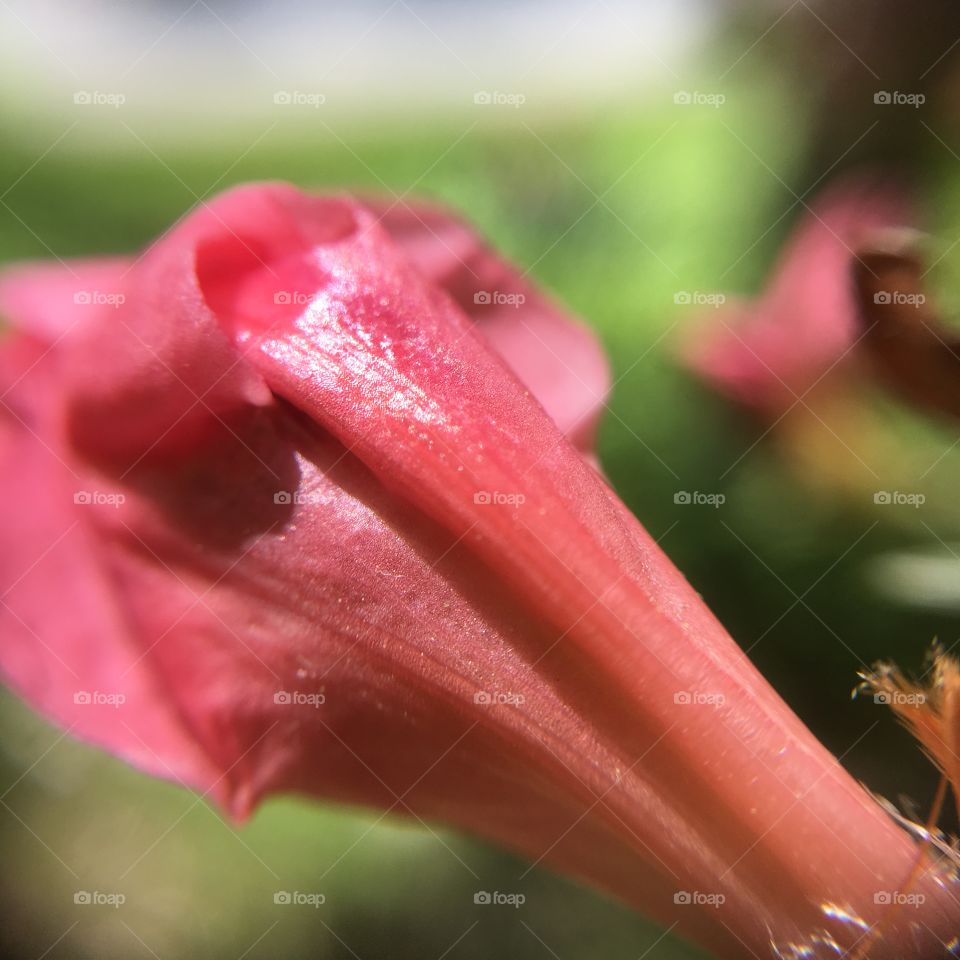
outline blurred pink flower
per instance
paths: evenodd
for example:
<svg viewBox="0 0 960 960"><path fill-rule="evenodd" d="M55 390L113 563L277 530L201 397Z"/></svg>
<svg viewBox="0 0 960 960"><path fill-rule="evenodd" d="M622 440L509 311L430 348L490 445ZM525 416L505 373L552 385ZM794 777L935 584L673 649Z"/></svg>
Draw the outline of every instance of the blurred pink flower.
<svg viewBox="0 0 960 960"><path fill-rule="evenodd" d="M844 182L829 189L806 212L780 257L766 291L753 302L737 302L703 318L703 325L689 341L686 355L692 368L727 395L767 417L777 418L822 383L844 374L863 333L854 292L852 266L858 250L885 229L913 222L907 202L894 190L866 184Z"/></svg>
<svg viewBox="0 0 960 960"><path fill-rule="evenodd" d="M242 818L268 793L294 791L457 824L587 879L730 958L818 956L855 941L884 913L875 891L893 890L910 871L917 849L780 700L583 455L607 389L606 365L593 339L442 210L370 208L348 199L308 196L280 184L237 188L195 211L136 260L30 266L11 270L0 284L0 300L18 329L0 350L2 492L0 514L6 540L0 558L0 663L11 685L47 717L153 774L191 785ZM894 926L870 957L932 956L957 929L958 905L942 878L922 879L923 923Z"/></svg>

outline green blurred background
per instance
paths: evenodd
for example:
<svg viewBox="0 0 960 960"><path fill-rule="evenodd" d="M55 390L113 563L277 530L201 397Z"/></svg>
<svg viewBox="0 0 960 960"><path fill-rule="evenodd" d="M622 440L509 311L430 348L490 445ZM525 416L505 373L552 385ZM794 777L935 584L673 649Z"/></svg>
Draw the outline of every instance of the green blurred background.
<svg viewBox="0 0 960 960"><path fill-rule="evenodd" d="M945 303L956 302L960 192L950 56L919 76L950 44L957 26L939 4L929 4L934 26L905 46L879 6L868 24L859 5L690 4L647 35L642 12L624 39L606 5L527 5L526 39L498 52L457 46L482 17L481 47L517 14L499 6L400 4L306 12L293 3L277 7L278 35L297 36L350 21L351 50L363 52L372 30L397 30L340 82L328 70L325 107L270 111L278 74L257 79L262 97L248 110L223 100L231 78L259 72L253 4L85 4L92 35L65 46L58 4L5 6L8 43L17 45L0 106L0 259L68 257L139 249L200 200L236 182L281 178L309 187L434 196L465 212L496 245L593 326L610 352L616 383L601 434L600 457L616 488L788 702L858 778L886 797L928 804L935 775L893 720L870 701L850 701L858 668L884 657L917 671L934 636L950 647L960 639L960 451L956 433L877 396L869 401L882 436L865 473L839 450L791 452L784 433L734 410L683 370L678 353L710 316L675 303L680 291L756 293L815 185L861 163L897 171L914 182L941 258L932 282ZM7 955L21 957L398 958L692 958L704 955L615 903L539 868L520 880L526 865L476 840L313 803L274 800L238 831L197 798L64 738L4 693L0 763L0 939ZM129 59L156 34L165 57L121 109L75 110L69 93L78 89L124 90L137 71L113 83L95 74L96 27L139 7L151 25ZM868 94L892 81L930 92L923 114L873 114ZM470 96L476 89L531 90L522 108L477 108ZM81 910L72 903L76 889L126 892L123 909ZM472 904L476 889L524 891L523 909L489 909ZM206 11L223 23L233 48L205 52L206 35L191 19ZM273 904L276 889L323 891L327 902L318 909ZM191 76L226 72L189 98L169 73L181 56ZM924 507L874 505L871 491L898 488L926 494ZM572 90L564 44L605 16L580 53L594 64L577 62ZM405 95L403 89L420 47L408 45L411 29L437 58ZM678 489L725 494L723 507L675 505ZM722 106L676 104L675 92L723 93Z"/></svg>

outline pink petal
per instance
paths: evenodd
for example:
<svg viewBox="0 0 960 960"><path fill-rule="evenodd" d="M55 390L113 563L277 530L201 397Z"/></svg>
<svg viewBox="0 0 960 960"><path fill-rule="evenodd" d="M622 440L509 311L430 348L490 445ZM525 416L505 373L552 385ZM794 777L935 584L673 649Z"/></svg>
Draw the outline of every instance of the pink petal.
<svg viewBox="0 0 960 960"><path fill-rule="evenodd" d="M82 465L62 459L71 455L57 435L57 370L44 344L18 337L0 347L0 474L3 478L3 495L0 499L0 526L4 533L4 548L0 553L0 628L3 638L2 665L11 685L24 693L37 709L80 737L112 750L149 773L207 787L215 784L220 775L180 717L166 687L141 648L142 638L133 632L107 562L109 548L89 521L90 507L78 506L74 497L103 487ZM127 698L123 712L95 696L120 692Z"/></svg>
<svg viewBox="0 0 960 960"><path fill-rule="evenodd" d="M849 354L859 334L851 275L853 258L862 240L878 229L910 221L908 206L899 194L882 187L842 184L825 193L804 216L774 270L771 284L758 301L737 303L703 318L703 327L688 346L688 361L704 378L740 402L778 414L796 402Z"/></svg>
<svg viewBox="0 0 960 960"><path fill-rule="evenodd" d="M398 243L405 257L430 284L446 291L483 332L485 338L544 407L558 428L586 452L592 449L596 425L609 390L609 365L594 335L538 291L519 271L489 248L469 226L443 207L397 201L370 205L391 238Z"/></svg>
<svg viewBox="0 0 960 960"><path fill-rule="evenodd" d="M672 565L487 342L483 332L378 223L374 212L348 199L306 197L285 186L257 186L230 192L177 227L130 273L127 302L37 363L27 340L15 338L4 353L20 378L7 401L4 451L35 446L18 497L42 489L42 524L16 516L0 586L8 594L0 661L17 688L56 719L146 768L216 793L240 817L268 792L290 789L453 822L590 879L732 958L824 927L848 945L858 933L823 911L822 902L853 903L870 923L880 914L867 892L895 888L914 860L915 849L767 686ZM130 698L111 726L69 698L69 681L47 658L59 652L73 670ZM927 929L943 934L952 920L950 901L933 881L925 880ZM61 460L84 490L124 494L124 503L61 504L73 479L53 466ZM678 889L726 896L725 912L676 908ZM713 696L710 707L679 708L677 696L689 692ZM43 642L14 627L19 616Z"/></svg>
<svg viewBox="0 0 960 960"><path fill-rule="evenodd" d="M122 293L125 275L130 266L130 260L110 259L28 264L8 269L0 280L0 313L13 318L20 329L30 331L39 339L52 343L75 327L88 323L113 304Z"/></svg>

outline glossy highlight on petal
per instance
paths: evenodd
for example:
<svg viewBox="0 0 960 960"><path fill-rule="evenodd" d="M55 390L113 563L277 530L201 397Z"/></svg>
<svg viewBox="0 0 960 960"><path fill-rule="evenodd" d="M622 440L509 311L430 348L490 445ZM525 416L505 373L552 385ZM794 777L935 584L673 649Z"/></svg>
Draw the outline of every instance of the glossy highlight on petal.
<svg viewBox="0 0 960 960"><path fill-rule="evenodd" d="M469 227L444 208L432 205L403 202L369 204L380 224L403 251L405 257L429 283L443 289L476 324L486 340L541 403L562 432L585 451L592 450L595 428L607 395L610 376L607 362L593 335L540 292L525 276L484 244Z"/></svg>

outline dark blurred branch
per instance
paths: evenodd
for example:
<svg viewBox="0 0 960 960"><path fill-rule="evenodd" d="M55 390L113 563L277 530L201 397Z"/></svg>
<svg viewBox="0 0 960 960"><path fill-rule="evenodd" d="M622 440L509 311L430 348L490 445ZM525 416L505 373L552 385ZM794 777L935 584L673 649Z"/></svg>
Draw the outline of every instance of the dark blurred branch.
<svg viewBox="0 0 960 960"><path fill-rule="evenodd" d="M953 331L943 325L924 292L922 263L916 252L916 234L911 231L892 231L878 238L877 244L860 251L854 266L854 277L860 314L864 327L862 347L880 380L903 400L928 413L960 419L960 340Z"/></svg>
<svg viewBox="0 0 960 960"><path fill-rule="evenodd" d="M804 0L791 6L786 2L749 3L750 23L740 25L754 37L770 31L763 41L812 105L812 139L803 186L808 187L825 175L865 166L912 175L936 142L931 130L948 143L957 127L960 62L960 4L955 0L918 0L909 4L896 0ZM892 100L895 94L921 99L918 105ZM883 94L891 95L890 102L883 102Z"/></svg>

